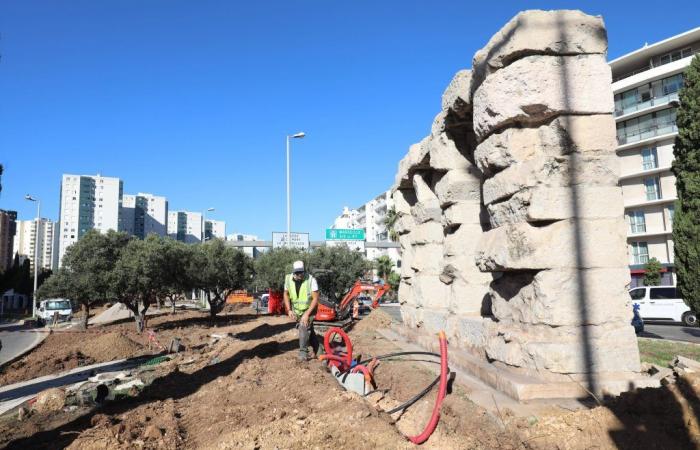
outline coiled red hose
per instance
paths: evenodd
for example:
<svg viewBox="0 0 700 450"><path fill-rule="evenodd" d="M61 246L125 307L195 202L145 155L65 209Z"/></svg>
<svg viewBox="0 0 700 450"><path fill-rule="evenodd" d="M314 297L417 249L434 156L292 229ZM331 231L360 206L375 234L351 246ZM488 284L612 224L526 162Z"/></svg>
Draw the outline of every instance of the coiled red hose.
<svg viewBox="0 0 700 450"><path fill-rule="evenodd" d="M441 375L440 379L439 390L431 417L424 430L422 433L416 436L407 436L408 439L415 444L419 445L425 442L431 435L434 431L439 420L441 406L447 392L447 388L449 371L447 361L447 341L444 331L440 331L439 335L441 360Z"/></svg>
<svg viewBox="0 0 700 450"><path fill-rule="evenodd" d="M326 359L329 360L329 364L338 368L339 370L344 371L348 370L352 365L352 343L349 337L345 331L338 327L332 327L324 334L324 348L326 355L321 355L320 360ZM346 349L346 355L338 355L331 346L331 339L336 334L338 334L344 342Z"/></svg>

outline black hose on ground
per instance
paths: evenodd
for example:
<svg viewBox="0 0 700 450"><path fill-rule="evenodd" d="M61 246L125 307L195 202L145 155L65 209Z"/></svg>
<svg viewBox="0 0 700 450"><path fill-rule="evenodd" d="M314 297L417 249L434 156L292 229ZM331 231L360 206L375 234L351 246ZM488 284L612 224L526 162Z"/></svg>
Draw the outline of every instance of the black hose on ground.
<svg viewBox="0 0 700 450"><path fill-rule="evenodd" d="M441 377L439 376L434 380L425 388L409 400L387 412L389 415L405 409L411 406L427 394L435 385L439 383ZM363 365L368 363L375 359L380 360L387 359L395 357L413 355L424 355L441 357L441 355L433 352L417 351L409 351L407 352L398 352L382 355L361 361L357 363ZM365 395L365 396L378 391L377 389ZM349 370L344 373L345 377L349 372ZM449 367L448 368L448 374L451 374Z"/></svg>

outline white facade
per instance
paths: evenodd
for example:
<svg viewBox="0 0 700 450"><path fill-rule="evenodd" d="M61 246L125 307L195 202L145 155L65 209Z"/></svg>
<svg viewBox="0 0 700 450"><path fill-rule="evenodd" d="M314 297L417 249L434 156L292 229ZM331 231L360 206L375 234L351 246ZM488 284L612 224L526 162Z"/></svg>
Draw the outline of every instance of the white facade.
<svg viewBox="0 0 700 450"><path fill-rule="evenodd" d="M620 159L620 185L622 189L628 228L627 240L633 286L641 285L645 263L652 257L657 258L667 269L663 281L667 284L674 284L672 226L676 195L675 178L671 171L674 141L677 134L675 111L678 105L678 92L683 82L683 72L690 62L694 54L700 52L700 27L690 31L642 48L611 62L618 142L617 154Z"/></svg>
<svg viewBox="0 0 700 450"><path fill-rule="evenodd" d="M389 232L385 224L387 211L394 207L390 191L387 191L355 209L344 207L342 214L335 219L331 228L338 229L365 229L365 242L385 242L390 241ZM326 245L347 245L351 248L356 248L365 252L367 259L373 260L384 255L390 256L395 265L394 270L400 270L400 253L398 248L381 249L377 248L368 248L362 243L350 241L328 241Z"/></svg>
<svg viewBox="0 0 700 450"><path fill-rule="evenodd" d="M32 271L34 266L35 245L38 245L38 252L39 268L46 269L55 270L56 252L55 244L56 242L58 223L42 218L39 222L39 232L36 234L37 220L17 221L16 233L14 239L14 247L13 254L17 254L22 258L26 258L30 260Z"/></svg>
<svg viewBox="0 0 700 450"><path fill-rule="evenodd" d="M143 239L149 234L154 233L161 236L167 235L168 215L168 202L165 197L144 193L139 193L135 195L124 194L123 198L122 209L121 230Z"/></svg>
<svg viewBox="0 0 700 450"><path fill-rule="evenodd" d="M226 238L227 241L246 241L250 242L259 240L257 235L253 235L238 233L232 233L234 234L229 234ZM246 254L252 258L257 257L262 251L259 247L241 247L240 249Z"/></svg>
<svg viewBox="0 0 700 450"><path fill-rule="evenodd" d="M123 182L118 178L111 177L64 174L62 178L60 207L59 238L59 261L61 260L67 248L78 240L91 229L96 229L102 232L110 230L120 230L120 219L123 190Z"/></svg>
<svg viewBox="0 0 700 450"><path fill-rule="evenodd" d="M205 228L206 238L208 240L212 238L226 239L226 226L225 221L210 220L206 220Z"/></svg>
<svg viewBox="0 0 700 450"><path fill-rule="evenodd" d="M197 212L181 211L170 211L168 215L167 232L169 237L187 243L196 243L201 242L202 234L202 214Z"/></svg>

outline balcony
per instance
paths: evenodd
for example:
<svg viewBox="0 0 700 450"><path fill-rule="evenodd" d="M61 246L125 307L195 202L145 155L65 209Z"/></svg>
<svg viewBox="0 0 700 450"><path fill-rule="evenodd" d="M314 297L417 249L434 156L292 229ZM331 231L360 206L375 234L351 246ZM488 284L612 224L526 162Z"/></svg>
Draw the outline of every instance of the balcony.
<svg viewBox="0 0 700 450"><path fill-rule="evenodd" d="M672 230L667 230L647 231L636 233L628 232L627 237L629 239L638 240L641 238L646 238L670 235L672 234Z"/></svg>
<svg viewBox="0 0 700 450"><path fill-rule="evenodd" d="M640 68L620 75L613 76L613 83L656 68L687 58L689 58L696 54L700 52L700 50L694 50L696 51L682 53L680 59L671 59L663 61L659 61L655 66L649 65Z"/></svg>
<svg viewBox="0 0 700 450"><path fill-rule="evenodd" d="M639 112L647 112L646 110L657 107L664 106L673 101L679 101L678 92L674 92L660 97L650 99L646 101L639 102L633 105L628 106L621 109L616 109L614 113L615 118Z"/></svg>
<svg viewBox="0 0 700 450"><path fill-rule="evenodd" d="M675 122L669 122L667 123L656 123L649 127L632 134L622 135L617 135L618 144L621 146L632 144L670 134L677 133L678 130Z"/></svg>
<svg viewBox="0 0 700 450"><path fill-rule="evenodd" d="M664 167L657 167L652 169L642 170L626 174L621 175L619 178L620 180L624 180L652 175L663 173L671 170L671 166L666 166Z"/></svg>
<svg viewBox="0 0 700 450"><path fill-rule="evenodd" d="M633 201L629 203L625 203L624 208L633 208L649 206L662 205L675 202L677 200L676 196L671 198L664 198L652 200Z"/></svg>

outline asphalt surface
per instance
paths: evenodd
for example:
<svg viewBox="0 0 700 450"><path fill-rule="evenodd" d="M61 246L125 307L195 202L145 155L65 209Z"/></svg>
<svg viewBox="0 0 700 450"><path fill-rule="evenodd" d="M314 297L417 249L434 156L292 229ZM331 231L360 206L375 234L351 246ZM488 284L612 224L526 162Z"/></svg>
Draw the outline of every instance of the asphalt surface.
<svg viewBox="0 0 700 450"><path fill-rule="evenodd" d="M0 327L0 340L2 343L2 348L0 351L0 365L4 364L30 349L41 341L45 337L45 333L30 330L18 325Z"/></svg>
<svg viewBox="0 0 700 450"><path fill-rule="evenodd" d="M673 323L655 323L645 322L644 333L640 334L641 337L682 341L700 344L700 327L688 327Z"/></svg>
<svg viewBox="0 0 700 450"><path fill-rule="evenodd" d="M645 332L639 336L650 338L671 340L682 341L700 344L700 327L686 327L676 323L656 323L645 322ZM393 304L389 305L382 305L382 309L395 320L400 323L402 322L400 311L398 304Z"/></svg>

